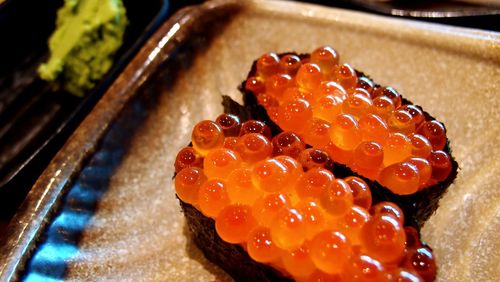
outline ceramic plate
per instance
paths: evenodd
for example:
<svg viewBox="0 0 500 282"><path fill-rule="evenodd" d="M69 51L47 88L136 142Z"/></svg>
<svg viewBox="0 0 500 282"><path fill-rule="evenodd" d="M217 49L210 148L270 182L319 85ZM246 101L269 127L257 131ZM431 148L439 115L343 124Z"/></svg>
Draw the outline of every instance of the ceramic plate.
<svg viewBox="0 0 500 282"><path fill-rule="evenodd" d="M500 221L500 197L499 126L500 114L497 93L500 86L500 34L382 17L286 1L210 1L202 5L184 9L164 24L121 75L59 153L33 188L11 231L7 244L2 251L2 278L22 278L31 281L42 279L142 281L209 281L215 279L228 280L227 276L215 266L206 261L190 240L172 185L173 163L177 151L188 143L192 126L201 119L214 119L221 111L221 94L240 99L237 87L245 77L253 60L268 51L283 52L287 51L308 52L321 45L333 45L341 55L341 59L368 74L380 84L391 85L446 124L454 155L461 167L455 182L441 201L441 206L423 228L423 239L432 246L437 257L439 281L493 281L499 279Z"/></svg>

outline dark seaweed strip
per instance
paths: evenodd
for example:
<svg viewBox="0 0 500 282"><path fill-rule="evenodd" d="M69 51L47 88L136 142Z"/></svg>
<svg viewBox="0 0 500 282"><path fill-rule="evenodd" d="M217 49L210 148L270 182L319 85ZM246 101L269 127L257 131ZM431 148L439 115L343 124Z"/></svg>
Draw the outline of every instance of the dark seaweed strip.
<svg viewBox="0 0 500 282"><path fill-rule="evenodd" d="M184 202L179 199L187 224L192 234L193 241L202 251L207 259L219 266L231 276L236 281L248 282L261 281L265 282L280 281L287 282L293 280L285 276L275 269L270 266L256 262L250 258L246 251L242 247L238 245L228 243L222 240L217 233L215 227L215 220L205 216L193 206Z"/></svg>

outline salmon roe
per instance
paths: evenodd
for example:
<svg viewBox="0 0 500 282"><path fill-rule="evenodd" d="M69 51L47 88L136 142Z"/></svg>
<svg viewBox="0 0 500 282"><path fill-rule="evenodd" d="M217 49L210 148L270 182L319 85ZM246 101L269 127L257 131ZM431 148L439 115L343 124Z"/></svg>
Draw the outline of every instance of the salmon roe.
<svg viewBox="0 0 500 282"><path fill-rule="evenodd" d="M203 121L194 128L192 143L198 142L199 146L183 148L174 162L177 171L175 187L178 197L215 221L215 229L219 237L226 242L241 245L253 260L273 266L297 281L425 281L433 280L436 274L435 259L430 249L420 243L419 233L410 227L404 227L404 214L398 206L390 202L380 202L372 205L372 196L367 183L359 177L336 178L329 168L330 154L328 149L306 148L301 136L288 130L271 139L269 128L264 123L250 120L243 123L236 117L228 115L220 115L216 122ZM426 159L422 156L407 158L401 163L395 163L391 166L408 168L415 173L417 169L426 170L426 177L433 180L442 178L448 160L442 151L430 152ZM355 149L364 162L354 162L360 167L370 170L374 163L382 163L382 145L374 141L361 141ZM419 181L413 174L400 170L382 170L381 175L399 183L413 181L413 189L417 189ZM317 58L321 64L333 66L330 75L335 71L336 57L328 53ZM278 62L289 67L288 73L294 73L296 58L289 58L287 62ZM272 56L262 62L263 73L273 66ZM436 166L437 172L430 172ZM228 143L233 146L220 145Z"/></svg>
<svg viewBox="0 0 500 282"><path fill-rule="evenodd" d="M382 184L396 194L407 195L426 188L446 179L452 170L450 156L444 150L447 140L445 127L438 121L430 118L417 106L407 103L393 87L379 87L366 77L359 75L352 66L339 62L339 53L329 46L323 46L313 51L310 56L283 55L282 58L274 53L264 54L257 62L257 73L246 81L245 88L257 96L262 95L273 98L274 103L261 104L266 108L272 121L278 124L282 129L296 132L306 144L319 148L331 147L333 161L347 165L357 173ZM300 97L294 93L309 93ZM260 85L271 85L263 90ZM420 159L427 159L425 163Z"/></svg>

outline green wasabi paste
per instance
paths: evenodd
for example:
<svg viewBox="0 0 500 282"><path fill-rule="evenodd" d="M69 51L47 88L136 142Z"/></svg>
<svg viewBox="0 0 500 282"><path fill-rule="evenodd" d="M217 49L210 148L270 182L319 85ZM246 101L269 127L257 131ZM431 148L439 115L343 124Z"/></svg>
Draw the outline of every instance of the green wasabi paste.
<svg viewBox="0 0 500 282"><path fill-rule="evenodd" d="M50 59L39 67L39 73L41 78L48 81L52 81L74 95L81 96L93 88L99 80L103 77L113 64L113 56L122 44L125 28L128 22L125 9L121 0L65 0L64 6L57 13L56 29L49 40Z"/></svg>

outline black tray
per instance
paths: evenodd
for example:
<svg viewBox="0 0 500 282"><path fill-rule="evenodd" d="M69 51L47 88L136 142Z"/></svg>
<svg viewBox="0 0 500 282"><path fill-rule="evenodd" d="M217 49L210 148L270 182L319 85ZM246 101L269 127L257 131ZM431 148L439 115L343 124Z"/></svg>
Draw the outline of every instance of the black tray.
<svg viewBox="0 0 500 282"><path fill-rule="evenodd" d="M48 83L38 78L36 67L48 57L47 41L55 26L56 11L63 4L62 0L41 1L35 0L9 0L0 5L0 143L0 219L8 220L15 211L36 179L70 134L92 108L119 73L147 39L167 16L169 0L142 1L124 0L129 21L124 38L124 43L115 56L115 64L98 85L83 98L76 97L64 91L53 91Z"/></svg>

